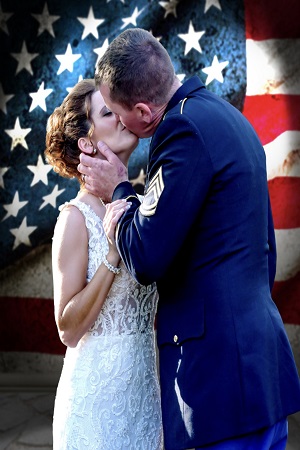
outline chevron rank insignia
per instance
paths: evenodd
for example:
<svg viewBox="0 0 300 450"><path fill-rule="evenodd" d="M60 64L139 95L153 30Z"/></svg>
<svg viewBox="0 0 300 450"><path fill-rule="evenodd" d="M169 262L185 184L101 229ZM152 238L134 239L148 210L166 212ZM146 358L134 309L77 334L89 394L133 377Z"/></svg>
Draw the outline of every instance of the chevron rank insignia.
<svg viewBox="0 0 300 450"><path fill-rule="evenodd" d="M142 203L139 208L140 213L145 216L150 216L155 214L157 205L160 197L164 189L164 185L162 171L162 165L160 168L151 180L148 187Z"/></svg>

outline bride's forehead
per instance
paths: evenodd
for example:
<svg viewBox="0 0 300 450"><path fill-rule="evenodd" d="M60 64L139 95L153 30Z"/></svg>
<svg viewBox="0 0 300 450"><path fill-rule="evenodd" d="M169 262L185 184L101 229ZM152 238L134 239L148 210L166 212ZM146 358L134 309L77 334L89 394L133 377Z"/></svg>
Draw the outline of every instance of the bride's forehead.
<svg viewBox="0 0 300 450"><path fill-rule="evenodd" d="M96 92L94 92L91 98L91 114L92 116L96 114L97 115L104 111L106 107L104 100L100 92L98 91Z"/></svg>
<svg viewBox="0 0 300 450"><path fill-rule="evenodd" d="M97 91L93 93L92 98L92 104L96 106L100 106L101 109L105 104L104 100L99 90L97 90Z"/></svg>

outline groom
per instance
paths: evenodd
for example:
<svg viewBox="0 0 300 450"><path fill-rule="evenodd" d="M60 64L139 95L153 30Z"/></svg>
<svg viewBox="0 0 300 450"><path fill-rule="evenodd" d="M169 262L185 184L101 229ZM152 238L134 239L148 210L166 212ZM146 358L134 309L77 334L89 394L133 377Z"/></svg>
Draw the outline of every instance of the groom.
<svg viewBox="0 0 300 450"><path fill-rule="evenodd" d="M224 449L284 449L287 438L287 416L300 410L300 384L294 360L281 318L270 294L275 275L276 259L274 231L268 195L264 149L250 124L238 110L207 90L196 76L181 85L176 77L171 61L165 49L150 33L137 28L126 30L113 41L98 64L95 77L107 106L126 127L140 137L152 137L144 199L141 204L127 179L127 170L104 143L99 143L100 159L82 154L78 170L85 175L86 187L94 194L115 199L129 198L133 206L121 217L116 230L116 239L119 251L128 269L139 282L146 285L156 280L160 297L157 318L157 336L160 355L160 372L165 445L166 450L177 450L195 448ZM100 191L104 179L107 191Z"/></svg>

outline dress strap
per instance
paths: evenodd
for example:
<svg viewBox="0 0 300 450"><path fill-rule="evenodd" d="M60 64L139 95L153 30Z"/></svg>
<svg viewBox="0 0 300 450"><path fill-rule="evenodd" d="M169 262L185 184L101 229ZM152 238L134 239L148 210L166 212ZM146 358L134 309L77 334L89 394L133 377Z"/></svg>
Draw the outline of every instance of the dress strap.
<svg viewBox="0 0 300 450"><path fill-rule="evenodd" d="M91 206L75 198L59 206L59 211L62 211L66 206L71 205L76 206L85 218L86 222L92 218L93 219L97 222L100 222L102 225L102 219L99 217Z"/></svg>

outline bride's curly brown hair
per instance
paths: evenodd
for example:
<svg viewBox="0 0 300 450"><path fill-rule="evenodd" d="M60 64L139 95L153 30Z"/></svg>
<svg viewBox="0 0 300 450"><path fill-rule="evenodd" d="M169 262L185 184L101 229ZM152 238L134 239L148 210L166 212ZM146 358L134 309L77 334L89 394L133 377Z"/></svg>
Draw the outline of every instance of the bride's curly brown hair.
<svg viewBox="0 0 300 450"><path fill-rule="evenodd" d="M91 119L91 98L93 93L97 90L94 79L84 79L76 84L69 94L65 98L60 106L56 108L50 116L47 122L46 137L46 148L44 153L49 164L53 166L53 170L63 177L70 178L76 177L82 185L81 174L78 172L77 167L80 161L79 156L81 152L78 146L78 140L82 137L91 137L94 129L94 125Z"/></svg>

